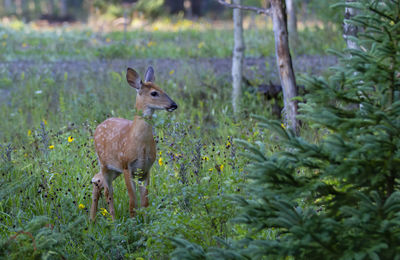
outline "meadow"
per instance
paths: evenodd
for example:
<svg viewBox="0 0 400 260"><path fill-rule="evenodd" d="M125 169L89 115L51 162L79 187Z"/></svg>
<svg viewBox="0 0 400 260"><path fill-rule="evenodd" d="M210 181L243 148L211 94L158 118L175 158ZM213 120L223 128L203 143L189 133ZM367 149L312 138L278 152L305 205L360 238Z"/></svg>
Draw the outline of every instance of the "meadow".
<svg viewBox="0 0 400 260"><path fill-rule="evenodd" d="M244 150L234 142L235 138L267 144L265 149L269 154L281 148L273 142L274 135L257 127L257 121L248 117L251 113L271 118L274 101L268 100L257 90L257 85L270 82L279 83L276 71L273 34L269 25L259 26L245 31L246 48L245 74L255 86L244 86L240 114L233 115L230 102L230 63L233 41L233 32L229 26L217 26L184 20L153 23L142 29L130 30L126 35L121 31L96 31L89 28L70 28L59 27L43 29L16 21L0 27L0 115L3 120L0 126L0 257L11 259L23 258L74 259L167 259L173 248L170 237L181 237L205 247L218 246L220 239L242 237L247 233L246 227L229 222L237 209L230 196L237 193L246 196L242 187L247 181L247 160L239 153ZM157 159L152 169L149 191L150 207L140 210L135 218L129 218L128 195L122 177L114 182L117 220L112 222L104 198L100 202L96 223L90 223L88 213L91 202L91 179L99 170L93 144L93 132L97 125L108 117L134 118L135 91L126 83L125 72L128 65L143 74L149 64L155 68L156 83L172 97L180 107L172 113L157 112L152 121L156 133ZM330 48L341 49L344 45L340 31L334 27L329 29L306 25L299 33L300 40L292 49L297 76L304 74L329 74L328 68L337 61L325 52ZM317 133L303 125L302 136L311 141L318 139ZM275 232L271 231L265 235L273 237Z"/></svg>

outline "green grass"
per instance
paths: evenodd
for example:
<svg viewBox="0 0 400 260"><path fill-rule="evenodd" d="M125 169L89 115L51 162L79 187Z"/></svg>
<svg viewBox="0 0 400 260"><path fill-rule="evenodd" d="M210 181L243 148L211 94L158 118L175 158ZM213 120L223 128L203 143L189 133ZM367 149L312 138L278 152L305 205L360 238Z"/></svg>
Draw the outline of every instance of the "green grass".
<svg viewBox="0 0 400 260"><path fill-rule="evenodd" d="M3 120L0 126L0 239L0 258L26 258L26 256L74 259L113 259L121 257L132 259L139 257L158 259L167 258L172 249L169 237L180 236L206 247L219 245L216 237L243 237L248 231L229 221L237 210L228 196L242 193L247 176L246 163L233 139L239 138L251 141L262 140L267 143L273 136L258 129L255 122L247 117L251 112L270 117L271 106L260 95L245 88L242 102L243 112L236 116L232 115L230 104L230 79L208 70L195 71L189 66L163 72L166 77L159 77L155 60L157 84L178 103L179 109L171 114L160 110L153 119L158 144L157 159L151 171L149 207L138 211L138 216L132 219L128 217L128 196L122 177L114 182L117 221L111 222L108 214L98 213L96 224L90 223L87 212L91 202L91 177L99 171L93 145L93 132L97 124L111 116L133 119L135 91L125 82L125 69L99 71L96 65L101 59L118 58L194 58L231 57L232 32L228 30L161 32L132 31L128 33L127 44L123 43L123 34L119 32L100 34L87 31L40 32L23 25L20 29L0 28L0 58L7 61L31 60L40 63L56 60L61 62L87 60L93 64L91 68L82 67L68 73L61 67L40 70L33 66L23 70L5 67L0 73L0 89L5 96L0 102L0 115ZM271 31L256 30L246 32L248 56L270 56L273 52L273 40ZM329 47L318 43L325 37L322 31L303 31L301 37L315 37L299 47L298 53L321 54ZM103 198L98 207L107 208ZM272 145L266 149L271 152L278 147ZM334 36L333 45L341 43Z"/></svg>
<svg viewBox="0 0 400 260"><path fill-rule="evenodd" d="M176 31L162 31L158 30L150 31L141 29L129 31L125 36L123 32L113 32L105 33L93 32L88 29L60 29L47 31L39 31L27 26L23 26L18 23L12 27L0 27L0 60L12 61L21 59L25 60L38 59L45 61L51 61L60 59L67 60L89 60L97 58L105 59L114 58L171 58L175 59L182 58L224 58L231 57L233 44L233 33L231 29L213 29L197 30L186 26ZM316 28L307 28L299 32L299 42L293 45L292 52L297 55L309 54L316 55L325 55L327 49L332 48L338 49L343 47L343 42L340 33L329 28L321 29ZM274 55L274 44L273 33L266 24L265 28L245 30L246 57L264 57ZM328 39L322 42L318 39Z"/></svg>

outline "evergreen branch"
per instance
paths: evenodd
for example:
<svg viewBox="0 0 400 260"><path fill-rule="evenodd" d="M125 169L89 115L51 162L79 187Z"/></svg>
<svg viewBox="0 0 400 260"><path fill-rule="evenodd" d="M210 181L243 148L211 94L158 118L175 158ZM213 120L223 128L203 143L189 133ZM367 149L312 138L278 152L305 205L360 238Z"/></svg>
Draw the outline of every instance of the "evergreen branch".
<svg viewBox="0 0 400 260"><path fill-rule="evenodd" d="M230 8L236 8L249 11L253 11L259 14L271 15L271 10L269 9L260 8L252 6L245 6L237 4L232 4L228 3L224 0L217 0L218 4L219 2L220 4Z"/></svg>
<svg viewBox="0 0 400 260"><path fill-rule="evenodd" d="M377 9L376 9L372 7L370 5L368 9L373 12L374 12L379 15L386 18L391 21L395 22L395 20L391 17L382 12Z"/></svg>

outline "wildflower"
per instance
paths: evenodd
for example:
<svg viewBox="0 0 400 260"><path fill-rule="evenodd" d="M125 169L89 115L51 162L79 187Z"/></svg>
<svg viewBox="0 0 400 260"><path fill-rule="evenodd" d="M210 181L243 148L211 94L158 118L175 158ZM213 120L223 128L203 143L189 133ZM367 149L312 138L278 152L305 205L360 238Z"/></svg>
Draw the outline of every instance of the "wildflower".
<svg viewBox="0 0 400 260"><path fill-rule="evenodd" d="M228 140L226 144L226 147L227 149L231 147L231 144L229 140Z"/></svg>
<svg viewBox="0 0 400 260"><path fill-rule="evenodd" d="M147 44L148 47L154 46L157 44L155 42L151 41L150 40Z"/></svg>
<svg viewBox="0 0 400 260"><path fill-rule="evenodd" d="M162 166L163 164L163 160L161 156L158 161L159 165Z"/></svg>
<svg viewBox="0 0 400 260"><path fill-rule="evenodd" d="M85 209L85 205L81 203L80 203L78 207L80 208L78 209Z"/></svg>
<svg viewBox="0 0 400 260"><path fill-rule="evenodd" d="M31 136L32 133L33 132L29 129L27 133L28 136Z"/></svg>
<svg viewBox="0 0 400 260"><path fill-rule="evenodd" d="M220 166L220 170L222 173L224 166L222 163Z"/></svg>
<svg viewBox="0 0 400 260"><path fill-rule="evenodd" d="M108 211L104 208L102 208L101 207L100 212L103 216L109 215Z"/></svg>
<svg viewBox="0 0 400 260"><path fill-rule="evenodd" d="M197 45L198 49L199 49L203 48L205 44L204 42L201 42Z"/></svg>
<svg viewBox="0 0 400 260"><path fill-rule="evenodd" d="M51 149L54 149L54 145L51 145L47 148Z"/></svg>
<svg viewBox="0 0 400 260"><path fill-rule="evenodd" d="M26 42L25 44L24 42L22 45L23 48L26 48L27 46Z"/></svg>
<svg viewBox="0 0 400 260"><path fill-rule="evenodd" d="M212 170L213 172L213 168L209 168L210 173Z"/></svg>
<svg viewBox="0 0 400 260"><path fill-rule="evenodd" d="M159 30L158 26L155 26L153 29L153 31L158 31Z"/></svg>
<svg viewBox="0 0 400 260"><path fill-rule="evenodd" d="M284 129L286 129L285 125L282 123L281 122L281 127Z"/></svg>
<svg viewBox="0 0 400 260"><path fill-rule="evenodd" d="M205 156L202 158L204 161L208 161L210 159L206 156Z"/></svg>
<svg viewBox="0 0 400 260"><path fill-rule="evenodd" d="M112 41L111 40L110 38L106 38L106 42L108 43Z"/></svg>
<svg viewBox="0 0 400 260"><path fill-rule="evenodd" d="M68 137L68 142L70 143L75 139L71 136Z"/></svg>
<svg viewBox="0 0 400 260"><path fill-rule="evenodd" d="M47 125L47 120L43 119L42 122L43 120L44 125Z"/></svg>
<svg viewBox="0 0 400 260"><path fill-rule="evenodd" d="M172 70L168 73L171 75L175 73L174 72L176 71Z"/></svg>
<svg viewBox="0 0 400 260"><path fill-rule="evenodd" d="M42 90L39 90L35 91L35 94L41 94L42 92Z"/></svg>

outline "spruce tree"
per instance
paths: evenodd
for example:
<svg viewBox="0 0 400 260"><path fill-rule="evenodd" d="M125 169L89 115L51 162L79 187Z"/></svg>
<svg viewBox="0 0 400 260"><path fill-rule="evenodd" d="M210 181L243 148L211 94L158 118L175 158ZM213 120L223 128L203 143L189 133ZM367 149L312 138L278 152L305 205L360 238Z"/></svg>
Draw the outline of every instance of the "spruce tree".
<svg viewBox="0 0 400 260"><path fill-rule="evenodd" d="M355 41L360 48L348 49L338 53L340 62L333 70L333 75L328 78L306 77L303 81L309 94L304 98L307 102L300 105L301 120L317 132L317 140L310 141L282 128L280 123L259 118L260 126L272 130L280 137L276 140L282 150L270 156L265 152L265 144L256 145L241 141L247 149L246 153L250 160L251 181L246 186L251 198L236 198L243 209L235 221L247 224L251 232L245 240L229 242L224 249L204 249L180 239L175 240L178 249L171 255L178 259L214 259L218 258L233 259L287 259L288 255L296 259L400 259L400 41L400 0L361 0L349 6L359 10L359 14L350 21L361 29ZM267 238L266 231L275 232L275 237Z"/></svg>

